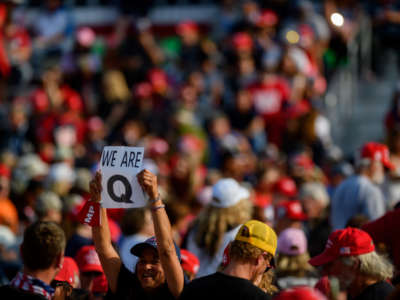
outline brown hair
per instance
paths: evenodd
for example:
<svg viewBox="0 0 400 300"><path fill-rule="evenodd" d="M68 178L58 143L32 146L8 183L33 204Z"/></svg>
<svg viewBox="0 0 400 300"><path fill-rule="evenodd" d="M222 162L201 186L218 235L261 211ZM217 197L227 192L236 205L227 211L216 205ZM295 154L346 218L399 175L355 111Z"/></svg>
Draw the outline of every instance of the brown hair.
<svg viewBox="0 0 400 300"><path fill-rule="evenodd" d="M247 199L243 199L235 205L231 207L223 208L214 207L210 205L205 208L198 218L198 230L195 239L198 246L205 249L210 256L214 256L218 250L222 242L222 238L226 232L247 221L251 218L252 211L251 202Z"/></svg>
<svg viewBox="0 0 400 300"><path fill-rule="evenodd" d="M23 242L21 246L21 252L24 265L31 270L44 270L49 268L55 261L58 256L64 252L66 241L64 231L56 223L40 221L41 222L36 222L25 229Z"/></svg>

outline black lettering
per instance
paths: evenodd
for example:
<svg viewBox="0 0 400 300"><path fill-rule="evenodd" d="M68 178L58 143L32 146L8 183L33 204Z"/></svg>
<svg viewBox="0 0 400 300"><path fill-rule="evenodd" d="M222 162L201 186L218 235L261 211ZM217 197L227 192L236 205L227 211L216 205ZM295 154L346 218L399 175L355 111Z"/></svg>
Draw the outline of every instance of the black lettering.
<svg viewBox="0 0 400 300"><path fill-rule="evenodd" d="M139 168L138 162L142 161L141 160L141 157L143 153L141 152L137 152L135 164L136 169L137 168Z"/></svg>
<svg viewBox="0 0 400 300"><path fill-rule="evenodd" d="M132 195L132 189L130 184L127 178L121 175L113 175L108 179L107 186L107 191L111 199L116 202L123 203L132 203L134 202L130 200ZM116 195L114 191L114 183L118 181L119 181L124 185L125 189L125 193L124 193L119 196Z"/></svg>
<svg viewBox="0 0 400 300"><path fill-rule="evenodd" d="M122 159L120 167L122 167L124 164L126 168L127 167L129 166L127 164L128 160L127 153L125 150L123 157L123 159Z"/></svg>
<svg viewBox="0 0 400 300"><path fill-rule="evenodd" d="M112 153L112 157L111 166L115 167L113 166L115 166L115 162L116 158L115 156L117 152L117 150L113 150Z"/></svg>
<svg viewBox="0 0 400 300"><path fill-rule="evenodd" d="M128 165L129 167L133 167L134 166L135 152L130 152L129 161Z"/></svg>
<svg viewBox="0 0 400 300"><path fill-rule="evenodd" d="M108 166L110 162L112 154L112 152L108 151L103 151L102 160L101 158L102 164L102 166L106 165Z"/></svg>

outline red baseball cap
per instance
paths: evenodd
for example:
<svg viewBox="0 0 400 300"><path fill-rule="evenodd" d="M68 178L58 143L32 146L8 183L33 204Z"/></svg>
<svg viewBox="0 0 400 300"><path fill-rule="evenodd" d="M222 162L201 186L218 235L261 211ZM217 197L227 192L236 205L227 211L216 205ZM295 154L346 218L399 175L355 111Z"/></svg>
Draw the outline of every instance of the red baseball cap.
<svg viewBox="0 0 400 300"><path fill-rule="evenodd" d="M282 177L275 183L274 187L274 191L284 195L288 197L295 197L297 194L297 188L295 182L291 178L287 177Z"/></svg>
<svg viewBox="0 0 400 300"><path fill-rule="evenodd" d="M337 230L331 233L326 244L325 250L320 254L310 259L309 263L314 266L320 266L328 263L340 257L344 256L348 256L359 255L369 253L374 251L375 249L372 239L368 233L362 230L356 228L348 227L348 228Z"/></svg>
<svg viewBox="0 0 400 300"><path fill-rule="evenodd" d="M83 246L78 252L75 258L79 268L80 272L84 273L85 272L96 272L103 273L103 269L100 262L99 258L94 246L90 245L86 246Z"/></svg>
<svg viewBox="0 0 400 300"><path fill-rule="evenodd" d="M251 37L248 33L244 32L239 32L234 35L232 41L235 48L241 50L248 50L252 49L253 45L253 41Z"/></svg>
<svg viewBox="0 0 400 300"><path fill-rule="evenodd" d="M296 287L282 291L273 299L278 300L325 300L326 298L325 296L315 289L314 289L310 287L304 287Z"/></svg>
<svg viewBox="0 0 400 300"><path fill-rule="evenodd" d="M287 200L289 201L284 201L276 205L276 218L279 219L285 217L286 217L292 220L303 221L307 219L307 215L304 212L302 208L301 203L297 200Z"/></svg>
<svg viewBox="0 0 400 300"><path fill-rule="evenodd" d="M181 263L183 270L187 271L195 275L196 275L199 269L200 263L196 255L185 249L181 249Z"/></svg>
<svg viewBox="0 0 400 300"><path fill-rule="evenodd" d="M260 27L271 27L276 25L278 21L278 17L276 13L274 11L267 9L260 14L257 20L256 25Z"/></svg>
<svg viewBox="0 0 400 300"><path fill-rule="evenodd" d="M107 293L108 289L108 284L106 276L104 274L100 274L102 275L97 276L93 279L92 292L95 293Z"/></svg>
<svg viewBox="0 0 400 300"><path fill-rule="evenodd" d="M71 286L75 288L78 286L79 280L79 269L74 259L70 257L64 257L64 259L62 267L54 279L54 280L59 281L64 281L68 282Z"/></svg>
<svg viewBox="0 0 400 300"><path fill-rule="evenodd" d="M388 149L386 145L380 143L372 142L368 142L362 147L361 154L361 158L380 161L384 166L390 169L394 169L395 168L394 164L390 162L389 150Z"/></svg>
<svg viewBox="0 0 400 300"><path fill-rule="evenodd" d="M181 22L177 27L176 30L179 35L182 35L189 32L198 32L199 30L199 28L197 24L192 21L183 21L185 22Z"/></svg>

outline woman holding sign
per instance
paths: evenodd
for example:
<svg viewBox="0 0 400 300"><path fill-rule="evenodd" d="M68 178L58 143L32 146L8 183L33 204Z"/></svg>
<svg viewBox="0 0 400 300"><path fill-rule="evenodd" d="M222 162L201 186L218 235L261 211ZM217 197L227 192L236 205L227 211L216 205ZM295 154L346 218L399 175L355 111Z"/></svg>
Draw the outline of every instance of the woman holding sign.
<svg viewBox="0 0 400 300"><path fill-rule="evenodd" d="M121 262L119 255L113 247L111 242L111 238L107 218L107 213L105 208L101 208L101 221L99 227L92 227L94 243L109 284L110 291L114 294L116 299L174 299L178 298L184 287L184 277L179 258L179 250L174 244L172 237L170 222L165 211L165 205L163 204L158 192L157 177L147 170L144 170L137 175L138 183L148 195L154 224L155 237L149 239L142 243L137 244L131 249L131 253L139 257L135 273L131 273ZM100 202L102 186L101 185L101 173L97 172L90 185L92 201Z"/></svg>

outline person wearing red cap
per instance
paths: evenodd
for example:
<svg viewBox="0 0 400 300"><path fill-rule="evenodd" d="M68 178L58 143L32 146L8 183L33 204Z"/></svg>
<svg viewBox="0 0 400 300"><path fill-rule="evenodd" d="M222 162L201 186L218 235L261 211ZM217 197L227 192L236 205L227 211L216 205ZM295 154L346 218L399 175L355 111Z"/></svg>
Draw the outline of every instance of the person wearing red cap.
<svg viewBox="0 0 400 300"><path fill-rule="evenodd" d="M303 225L303 221L307 220L307 215L303 211L301 204L298 200L287 200L289 201L284 201L279 204L275 206L275 230L278 235L284 230L288 228L293 228L302 229Z"/></svg>
<svg viewBox="0 0 400 300"><path fill-rule="evenodd" d="M185 249L181 249L181 264L184 272L187 277L190 281L194 279L199 269L200 265L200 263L198 259L194 254L189 251Z"/></svg>
<svg viewBox="0 0 400 300"><path fill-rule="evenodd" d="M131 253L139 257L134 273L131 273L122 263L120 257L112 245L110 233L108 225L106 208L101 208L101 221L99 227L92 227L94 244L109 285L109 289L116 299L174 299L178 298L182 291L184 286L184 276L179 257L179 248L174 244L172 236L171 226L158 190L157 176L145 169L137 175L138 182L149 197L149 201L154 225L155 236L142 243L137 244L131 249ZM91 197L92 201L100 202L102 189L101 182L101 173L97 172L90 184Z"/></svg>
<svg viewBox="0 0 400 300"><path fill-rule="evenodd" d="M361 151L360 159L357 161L358 173L348 178L338 186L332 199L331 208L331 224L334 229L344 228L349 219L355 215L360 214L364 215L371 220L375 220L385 213L385 200L382 192L378 186L383 182L385 174L385 167L390 169L394 168L389 159L389 151L385 145L373 142L369 142L364 145Z"/></svg>
<svg viewBox="0 0 400 300"><path fill-rule="evenodd" d="M79 269L74 259L70 257L64 257L64 259L61 270L58 273L52 282L51 285L55 290L54 296L53 300L62 299L68 299L72 292L72 288L77 288L80 286L79 273Z"/></svg>
<svg viewBox="0 0 400 300"><path fill-rule="evenodd" d="M83 246L78 252L75 258L79 268L80 274L81 288L86 290L91 291L93 286L93 282L95 278L103 273L103 269L98 255L96 251L94 246L90 245L88 246Z"/></svg>
<svg viewBox="0 0 400 300"><path fill-rule="evenodd" d="M310 259L309 263L314 266L321 266L323 270L323 275L337 277L339 281L340 289L347 292L347 294L352 300L379 299L384 299L394 290L393 286L386 281L392 278L393 274L393 267L390 262L375 252L375 247L371 237L365 231L355 228L349 227L347 228L334 231L329 237L324 251L320 254Z"/></svg>

